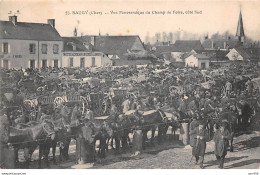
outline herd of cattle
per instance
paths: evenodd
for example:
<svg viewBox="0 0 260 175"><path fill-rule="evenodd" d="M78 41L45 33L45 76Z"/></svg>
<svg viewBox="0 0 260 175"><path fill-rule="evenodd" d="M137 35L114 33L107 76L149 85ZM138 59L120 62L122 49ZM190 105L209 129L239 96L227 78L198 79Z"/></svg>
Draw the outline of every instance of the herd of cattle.
<svg viewBox="0 0 260 175"><path fill-rule="evenodd" d="M155 131L158 130L157 139L158 142L163 142L166 138L168 128L172 126L172 133L179 129L183 130L182 123L189 123L195 118L204 121L210 136L213 136L214 129L214 125L225 119L229 122L229 128L233 133L240 132L241 126L245 130L259 124L260 107L259 100L259 89L255 88L249 90L245 87L248 80L245 75L236 72L234 68L229 68L220 75L214 76L211 74L217 70L208 71L206 74L199 70L195 69L190 70L186 69L177 71L172 68L166 67L160 69L150 68L141 68L138 74L138 69L130 68L124 68L123 70L125 77L121 77L122 81L134 75L140 75L140 72L151 72L145 75L144 81L136 82L132 80L128 83L133 89L135 85L143 89L134 96L124 96L123 100L128 100L131 104L135 103L134 107L128 107L127 111L122 110L122 103L115 105L117 109L117 113L110 113L106 116L96 116L93 118L86 118L84 112L70 104L71 109L63 103L56 107L54 113L50 112L40 113L38 118L24 122L15 123L12 114L10 115L3 102L1 104L2 110L9 118L11 124L9 129L8 144L14 148L15 156L15 161L19 162L18 151L22 149L25 161L24 167L29 168L29 162L34 151L39 147L39 167L42 167L41 159L43 157L47 166L49 165L48 156L52 147L53 160L56 164L56 147L58 146L60 150L60 160L65 159L69 159L69 150L71 139L75 139L77 143L77 160L84 154L87 158L86 162L91 162L95 161L96 153L96 142L99 141L98 150L98 155L103 159L108 149L108 145L114 146L113 142L115 141L115 153L120 153L127 150L130 146L129 134L135 130L142 130L143 140L142 147L146 148L147 135L148 131L152 131L150 142L154 144ZM251 79L259 77L258 67L245 65L243 70L251 73ZM226 82L233 78L241 75L242 79L231 81L233 86L230 93L222 92ZM20 79L16 79L15 87L20 93L27 90L21 84ZM108 73L104 71L100 74L97 73L88 75L108 78ZM81 90L72 86L67 86L65 90L61 87L60 91L70 91L73 87L73 92ZM115 79L118 73L116 69L111 74ZM75 118L74 109L78 109L79 112ZM126 85L117 83L113 87L124 86ZM197 88L198 81L201 88ZM67 111L66 116L61 114ZM30 113L22 113L25 115L30 115ZM167 86L167 91L162 89ZM84 87L80 93L84 93ZM217 82L222 78L221 83ZM232 150L232 138L231 143L231 152ZM45 89L40 93L45 93ZM211 80L215 83L210 84ZM210 80L206 79L210 76ZM111 102L111 106L115 103ZM56 91L60 90L55 88Z"/></svg>

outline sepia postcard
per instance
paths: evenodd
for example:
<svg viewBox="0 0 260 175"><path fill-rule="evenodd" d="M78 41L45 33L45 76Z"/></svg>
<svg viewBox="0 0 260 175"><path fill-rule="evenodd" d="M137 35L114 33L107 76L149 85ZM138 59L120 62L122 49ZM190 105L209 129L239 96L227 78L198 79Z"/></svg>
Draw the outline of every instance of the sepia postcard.
<svg viewBox="0 0 260 175"><path fill-rule="evenodd" d="M50 173L81 174L89 173L98 174L106 173L117 174L143 173L156 174L162 173L193 174L231 174L258 175L260 166L260 0L217 0L213 1L199 0L125 0L0 0L0 175L22 175Z"/></svg>

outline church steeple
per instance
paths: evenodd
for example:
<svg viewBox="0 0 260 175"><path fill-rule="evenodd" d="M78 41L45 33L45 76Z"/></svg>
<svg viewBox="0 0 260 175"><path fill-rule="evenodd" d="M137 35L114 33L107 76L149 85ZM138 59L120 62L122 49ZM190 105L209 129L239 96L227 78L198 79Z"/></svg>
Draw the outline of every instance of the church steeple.
<svg viewBox="0 0 260 175"><path fill-rule="evenodd" d="M240 9L240 13L237 27L236 36L238 36L238 38L242 45L244 43L245 39L244 29L243 25L242 14Z"/></svg>
<svg viewBox="0 0 260 175"><path fill-rule="evenodd" d="M75 26L74 33L74 37L77 37L77 28Z"/></svg>

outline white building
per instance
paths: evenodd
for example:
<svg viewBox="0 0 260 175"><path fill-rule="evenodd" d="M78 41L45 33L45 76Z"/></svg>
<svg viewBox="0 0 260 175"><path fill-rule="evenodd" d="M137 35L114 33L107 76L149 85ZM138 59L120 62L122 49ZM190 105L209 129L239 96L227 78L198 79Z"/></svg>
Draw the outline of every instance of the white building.
<svg viewBox="0 0 260 175"><path fill-rule="evenodd" d="M185 66L192 67L197 67L201 69L208 69L209 67L209 57L206 56L202 54L192 54L186 58L185 59Z"/></svg>
<svg viewBox="0 0 260 175"><path fill-rule="evenodd" d="M247 61L251 58L250 57L242 47L237 47L232 49L231 49L229 53L225 56L231 61Z"/></svg>
<svg viewBox="0 0 260 175"><path fill-rule="evenodd" d="M48 24L38 23L17 22L17 16L10 16L8 21L0 21L0 67L8 69L11 68L39 68L51 66L52 67L62 67L61 56L63 48L63 44L62 39L59 34L55 28L55 19L48 19Z"/></svg>
<svg viewBox="0 0 260 175"><path fill-rule="evenodd" d="M82 67L80 68L89 67L97 67L110 66L112 65L112 61L103 53L99 51L95 51L93 50L93 46L80 37L63 37L64 45L64 49L62 55L62 61L63 67Z"/></svg>

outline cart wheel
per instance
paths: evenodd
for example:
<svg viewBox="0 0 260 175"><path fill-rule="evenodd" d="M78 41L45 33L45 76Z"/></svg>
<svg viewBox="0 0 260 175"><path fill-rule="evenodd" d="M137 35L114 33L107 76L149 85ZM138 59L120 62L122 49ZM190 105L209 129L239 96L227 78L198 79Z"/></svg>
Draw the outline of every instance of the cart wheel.
<svg viewBox="0 0 260 175"><path fill-rule="evenodd" d="M80 96L81 105L81 109L82 113L81 111L82 115L86 112L87 105L88 107L88 102L86 98L82 96Z"/></svg>
<svg viewBox="0 0 260 175"><path fill-rule="evenodd" d="M61 97L57 97L54 99L54 103L55 107L59 107L61 104L65 102L65 100Z"/></svg>

